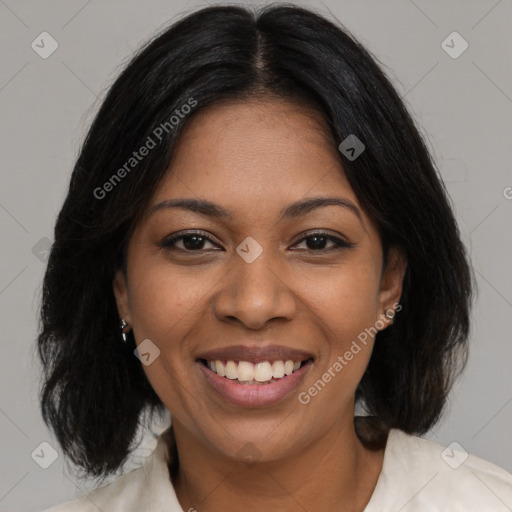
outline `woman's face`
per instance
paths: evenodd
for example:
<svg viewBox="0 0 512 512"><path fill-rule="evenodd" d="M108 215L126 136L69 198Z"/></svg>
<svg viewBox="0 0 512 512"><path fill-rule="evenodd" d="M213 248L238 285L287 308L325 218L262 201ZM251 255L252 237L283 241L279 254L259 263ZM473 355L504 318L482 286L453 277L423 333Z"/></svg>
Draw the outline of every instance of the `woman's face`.
<svg viewBox="0 0 512 512"><path fill-rule="evenodd" d="M264 102L237 102L218 104L200 110L184 129L168 171L154 194L147 212L133 234L128 247L126 276L119 270L113 283L119 312L133 328L137 344L143 343L143 367L152 386L172 414L175 430L202 447L241 460L252 450L262 461L282 458L329 431L353 424L355 390L369 362L375 331L390 325L383 313L399 300L405 263L391 250L388 269L384 271L382 249L376 227L362 209L343 172L340 155L321 118L313 111L277 99ZM176 200L207 201L216 207L176 207L169 203ZM312 198L332 198L340 202L321 206L299 206ZM289 376L290 362L303 365ZM246 379L268 382L251 384ZM209 361L223 362L211 367Z"/></svg>

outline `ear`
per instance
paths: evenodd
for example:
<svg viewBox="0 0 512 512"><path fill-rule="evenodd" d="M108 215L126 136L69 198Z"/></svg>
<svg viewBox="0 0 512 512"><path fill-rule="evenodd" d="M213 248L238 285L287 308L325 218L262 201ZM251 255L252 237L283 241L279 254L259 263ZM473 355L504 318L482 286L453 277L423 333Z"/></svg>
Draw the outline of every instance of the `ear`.
<svg viewBox="0 0 512 512"><path fill-rule="evenodd" d="M120 318L124 318L129 325L132 325L131 318L128 297L128 290L126 277L124 272L122 269L118 269L114 277L113 282L113 290L116 302L118 313Z"/></svg>
<svg viewBox="0 0 512 512"><path fill-rule="evenodd" d="M407 266L407 260L402 250L396 247L390 247L388 253L387 262L382 274L379 293L378 308L379 318L383 319L388 325L392 323L392 319L387 318L385 315L386 311L390 309L400 311L399 303L402 292L403 280Z"/></svg>

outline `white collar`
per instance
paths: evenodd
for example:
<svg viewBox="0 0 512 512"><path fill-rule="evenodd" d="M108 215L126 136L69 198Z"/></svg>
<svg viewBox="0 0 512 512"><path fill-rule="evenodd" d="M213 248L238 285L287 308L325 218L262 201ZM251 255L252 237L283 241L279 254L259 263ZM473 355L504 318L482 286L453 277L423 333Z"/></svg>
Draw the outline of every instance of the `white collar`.
<svg viewBox="0 0 512 512"><path fill-rule="evenodd" d="M504 504L512 508L512 475L496 465L471 455L456 470L449 465L443 455L447 449L441 445L427 439L409 435L397 429L390 430L385 451L382 470L371 498L363 512L403 511L427 512L460 510L477 512L505 510ZM100 488L77 500L59 505L43 512L89 512L98 509L110 512L183 512L171 481L168 466L168 449L165 437L166 431L159 436L155 450L144 462L143 466L123 475L104 487Z"/></svg>

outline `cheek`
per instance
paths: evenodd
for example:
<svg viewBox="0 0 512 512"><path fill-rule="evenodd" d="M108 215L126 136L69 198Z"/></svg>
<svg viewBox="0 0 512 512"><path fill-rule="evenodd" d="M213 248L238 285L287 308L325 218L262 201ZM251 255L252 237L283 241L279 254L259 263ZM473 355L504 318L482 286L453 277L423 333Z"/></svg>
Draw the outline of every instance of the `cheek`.
<svg viewBox="0 0 512 512"><path fill-rule="evenodd" d="M378 269L371 265L365 264L361 258L359 264L349 265L332 272L328 279L319 280L314 288L312 284L310 296L311 303L317 304L317 309L320 320L319 325L328 344L329 353L321 370L336 373L338 382L344 381L344 386L355 389L368 363L370 357L377 325L378 318L378 295L380 276Z"/></svg>
<svg viewBox="0 0 512 512"><path fill-rule="evenodd" d="M180 333L185 332L197 319L206 292L213 287L215 280L211 271L196 269L193 273L188 269L181 269L166 262L156 261L157 258L138 261L134 260L133 265L138 271L133 274L130 291L130 307L133 317L134 328L138 330L142 336L157 339L163 344L167 344L174 339L180 339Z"/></svg>
<svg viewBox="0 0 512 512"><path fill-rule="evenodd" d="M323 320L330 328L333 334L339 333L341 338L356 334L362 329L374 324L377 319L378 307L379 274L371 265L349 265L335 269L323 278L310 281L310 286L307 292L311 303L320 306L319 310Z"/></svg>
<svg viewBox="0 0 512 512"><path fill-rule="evenodd" d="M143 365L143 369L152 387L169 410L180 417L184 415L192 417L197 404L193 398L194 385L190 378L191 366L193 362L190 357L191 347L195 337L200 337L201 318L204 318L204 298L207 290L212 288L215 282L211 272L202 272L198 270L192 274L190 270L181 270L167 262L156 261L150 257L138 258L136 254L131 262L132 268L138 270L130 275L130 308L133 320L133 331L138 345L145 339L150 339L161 351L150 365Z"/></svg>

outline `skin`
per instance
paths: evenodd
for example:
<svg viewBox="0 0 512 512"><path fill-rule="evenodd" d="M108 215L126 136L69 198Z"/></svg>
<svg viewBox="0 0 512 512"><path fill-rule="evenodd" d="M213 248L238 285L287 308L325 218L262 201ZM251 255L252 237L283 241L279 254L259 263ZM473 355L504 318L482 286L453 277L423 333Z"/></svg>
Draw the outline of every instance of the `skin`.
<svg viewBox="0 0 512 512"><path fill-rule="evenodd" d="M296 397L311 386L347 351L360 332L382 320L384 329L392 322L384 317L385 311L399 301L406 262L400 252L392 248L385 269L377 227L362 209L343 172L341 157L323 119L313 110L270 97L264 101L224 102L203 108L185 125L167 172L128 244L126 276L120 269L114 278L114 291L120 316L132 326L137 344L149 337L162 353L144 370L153 388L172 415L181 468L173 484L183 510L213 511L310 510L317 512L337 510L362 511L370 499L382 467L384 449L371 451L359 440L353 424L355 390L366 369L373 346L373 339L305 406ZM200 352L229 345L266 341L312 352L315 359L298 391L276 404L260 408L243 408L227 402L212 389L194 361ZM149 215L151 207L172 198L200 198L209 200L230 211L233 219L218 219L183 209L163 208ZM359 216L349 208L332 205L316 209L294 219L279 220L279 211L294 201L316 196L346 198L358 208ZM177 241L175 250L160 246L169 235L199 228L210 238L187 252L183 239ZM250 235L264 250L256 260L248 264L235 250ZM334 243L326 239L323 245L305 237L311 231L324 232L354 245L333 250ZM249 465L240 453L251 447L257 460Z"/></svg>

